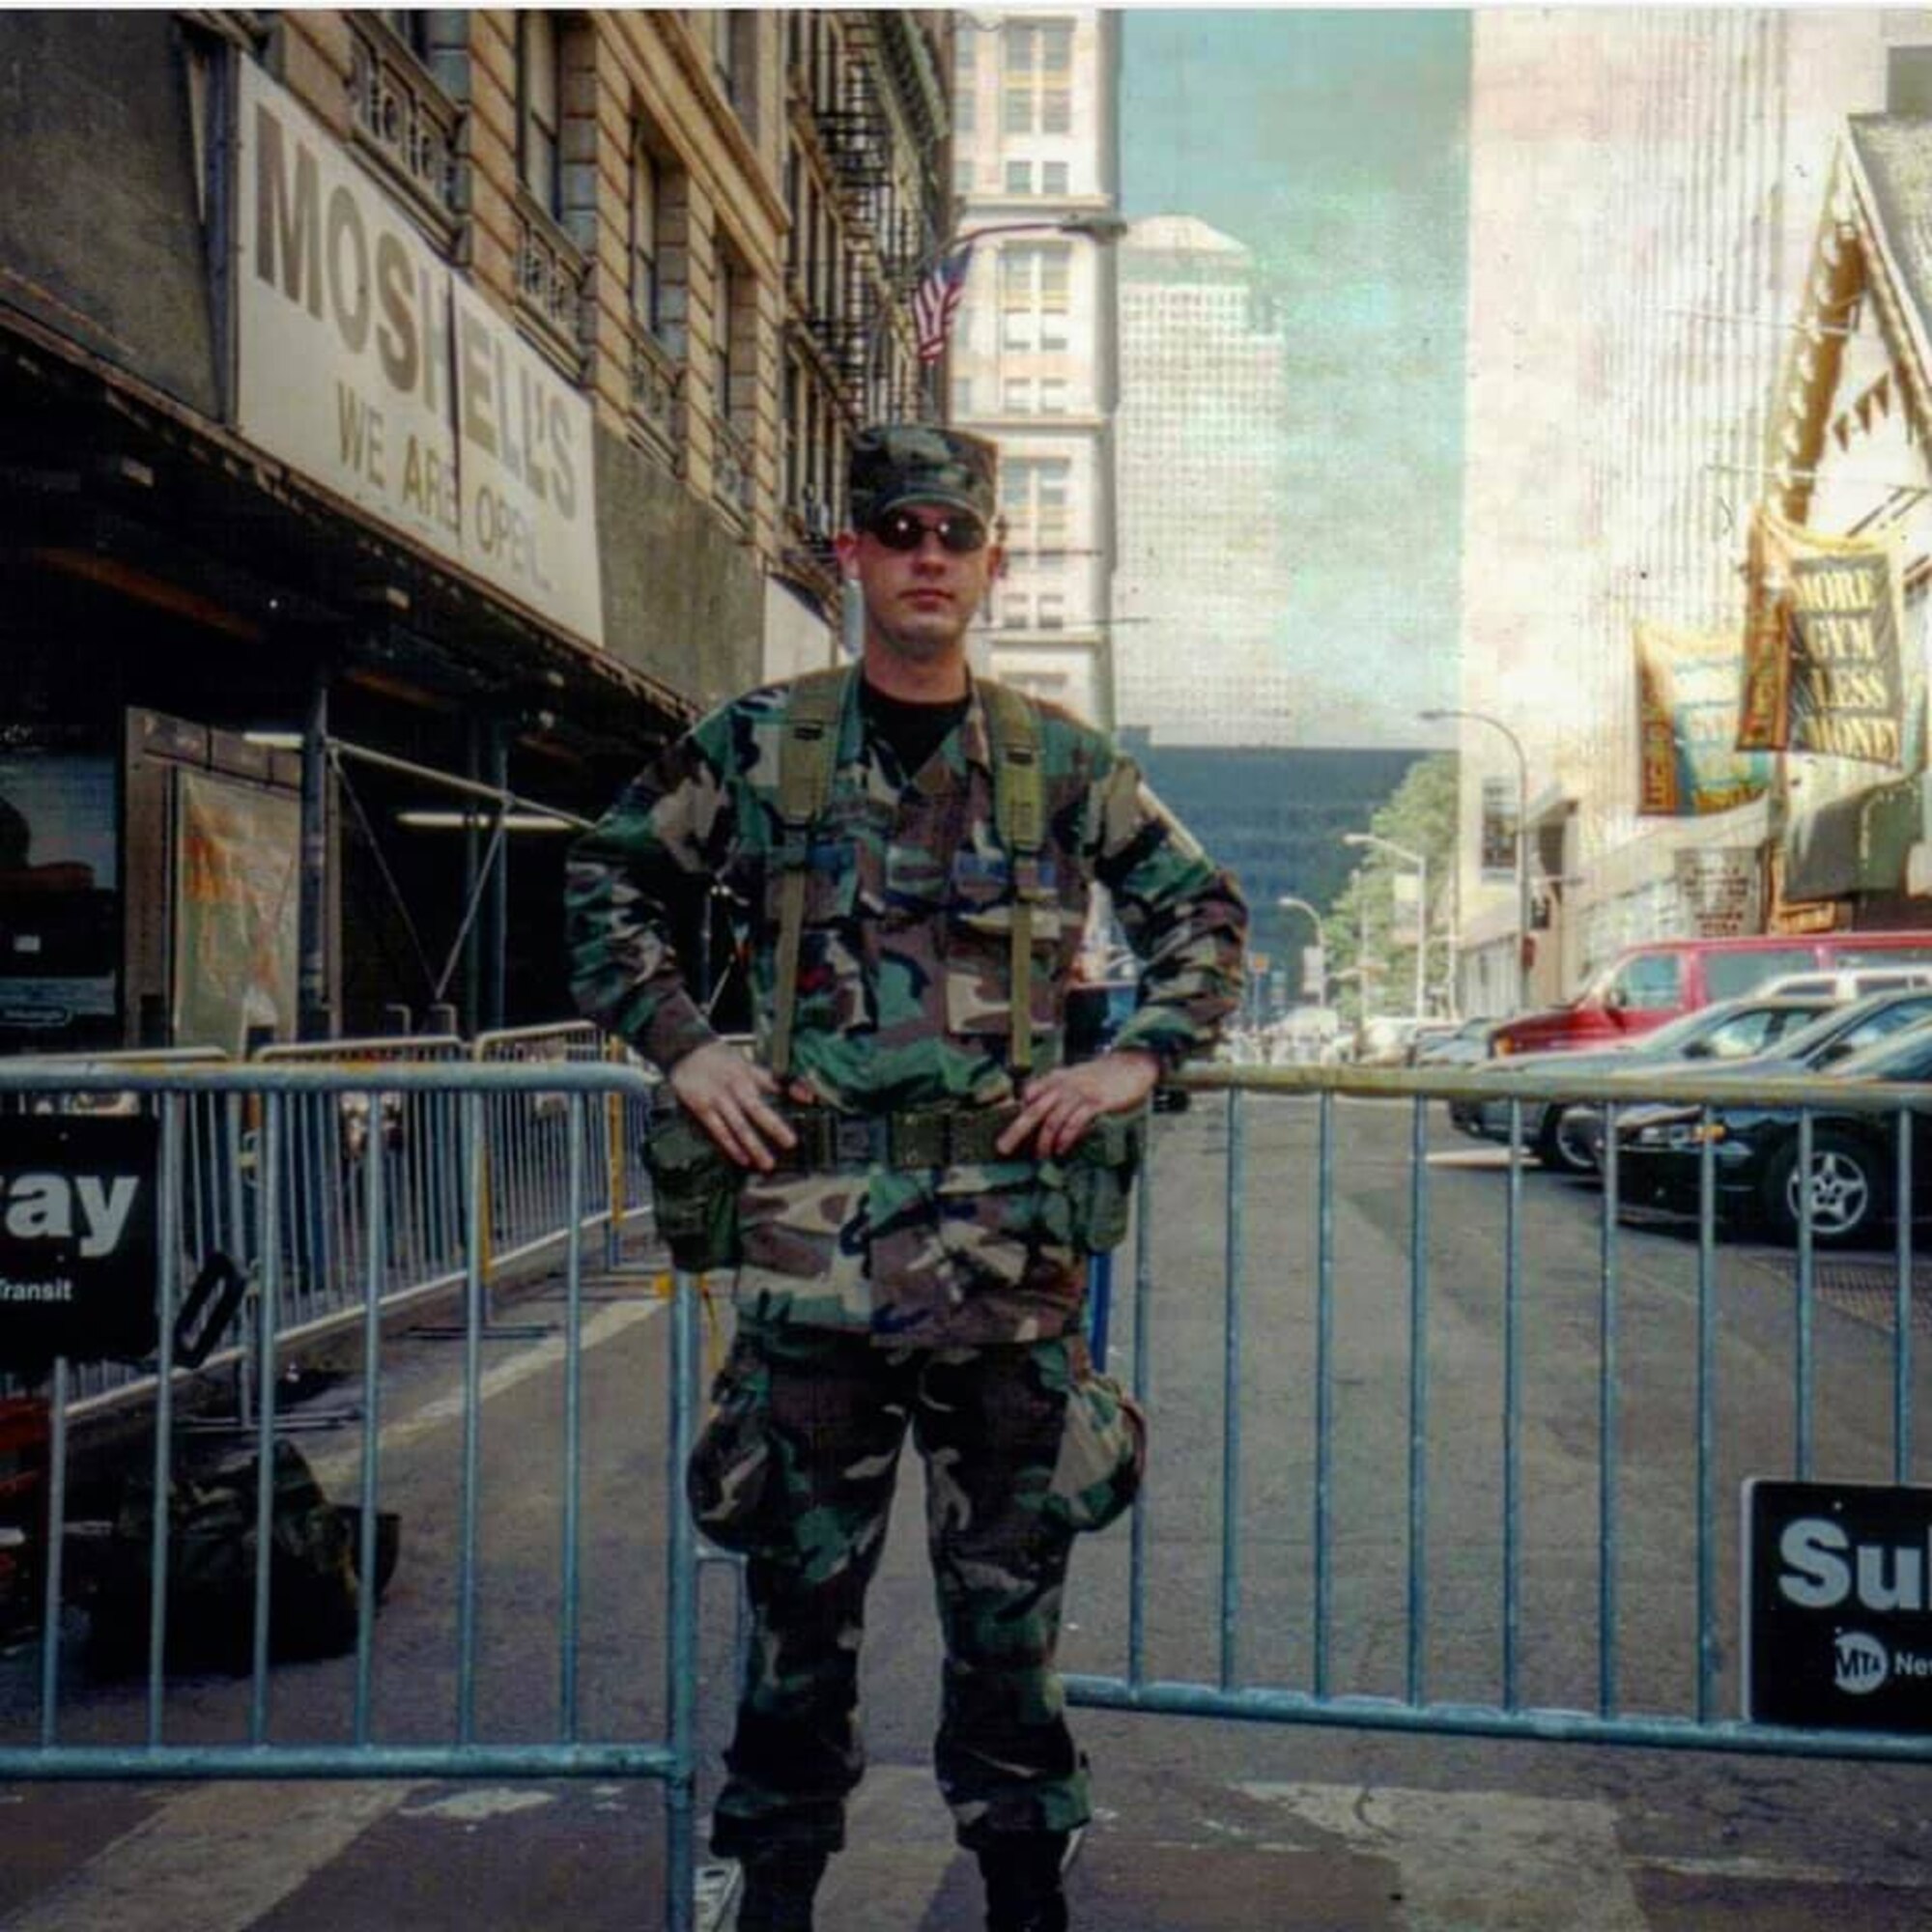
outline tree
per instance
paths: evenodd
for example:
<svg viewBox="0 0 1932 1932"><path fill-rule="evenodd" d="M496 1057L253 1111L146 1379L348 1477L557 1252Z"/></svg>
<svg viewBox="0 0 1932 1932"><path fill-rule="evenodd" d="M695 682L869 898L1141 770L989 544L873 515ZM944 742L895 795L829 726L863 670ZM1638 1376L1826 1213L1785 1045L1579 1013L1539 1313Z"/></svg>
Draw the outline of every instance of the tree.
<svg viewBox="0 0 1932 1932"><path fill-rule="evenodd" d="M1425 982L1433 1008L1453 1010L1453 906L1459 798L1458 755L1436 753L1413 763L1387 801L1371 815L1368 831L1427 860L1428 902L1425 906ZM1414 971L1414 948L1392 941L1395 875L1414 872L1386 851L1374 846L1360 848L1361 861L1324 917L1331 978L1342 980L1345 989L1338 1005L1345 1018L1357 1023L1375 1011L1407 1010Z"/></svg>

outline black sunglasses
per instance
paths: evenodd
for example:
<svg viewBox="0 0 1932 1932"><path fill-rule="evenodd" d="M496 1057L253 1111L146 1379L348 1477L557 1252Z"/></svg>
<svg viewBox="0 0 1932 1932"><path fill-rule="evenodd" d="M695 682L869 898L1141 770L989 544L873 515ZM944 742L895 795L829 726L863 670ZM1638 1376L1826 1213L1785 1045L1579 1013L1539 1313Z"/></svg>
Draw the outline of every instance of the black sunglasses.
<svg viewBox="0 0 1932 1932"><path fill-rule="evenodd" d="M970 554L985 547L988 535L985 525L970 514L949 512L929 523L901 508L883 512L867 526L870 534L886 549L906 554L918 551L928 533L935 535L945 550L955 554Z"/></svg>

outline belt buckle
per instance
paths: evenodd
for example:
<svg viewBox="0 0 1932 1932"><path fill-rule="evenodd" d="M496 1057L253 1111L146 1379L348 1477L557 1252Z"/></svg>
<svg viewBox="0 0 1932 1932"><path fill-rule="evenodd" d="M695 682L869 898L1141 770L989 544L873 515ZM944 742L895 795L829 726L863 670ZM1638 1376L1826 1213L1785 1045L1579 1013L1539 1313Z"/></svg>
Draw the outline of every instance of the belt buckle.
<svg viewBox="0 0 1932 1932"><path fill-rule="evenodd" d="M949 1166L952 1160L952 1116L947 1109L933 1108L895 1113L889 1118L890 1163L895 1168L912 1169Z"/></svg>
<svg viewBox="0 0 1932 1932"><path fill-rule="evenodd" d="M869 1119L859 1116L838 1116L832 1122L831 1144L833 1160L841 1165L867 1165L872 1161L874 1150L873 1123Z"/></svg>

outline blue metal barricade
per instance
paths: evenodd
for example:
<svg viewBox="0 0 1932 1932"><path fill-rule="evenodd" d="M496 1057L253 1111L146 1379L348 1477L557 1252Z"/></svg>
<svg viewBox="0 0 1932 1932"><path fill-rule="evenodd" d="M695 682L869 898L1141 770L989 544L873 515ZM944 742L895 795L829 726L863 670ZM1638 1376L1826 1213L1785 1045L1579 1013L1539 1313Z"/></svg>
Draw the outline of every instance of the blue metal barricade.
<svg viewBox="0 0 1932 1932"><path fill-rule="evenodd" d="M1790 1260L1758 1248L1747 1264L1716 1241L1710 1132L1695 1233L1636 1266L1618 1189L1613 1110L1638 1098L1708 1102L1721 1080L1426 1073L1224 1067L1188 1076L1197 1107L1159 1135L1140 1197L1129 1320L1115 1309L1114 1349L1131 1350L1131 1387L1151 1411L1157 1450L1122 1565L1099 1550L1082 1565L1124 1572L1098 1603L1086 1577L1068 1698L1108 1709L1403 1730L1845 1757L1927 1758L1932 1738L1853 1728L1814 1729L1748 1719L1725 1611L1742 1588L1742 1479L1809 1476L1821 1468L1816 1271L1809 1194ZM1463 1187L1453 1224L1440 1210L1446 1170L1429 1136L1429 1095L1601 1098L1612 1108L1607 1173L1588 1265L1560 1260L1546 1188L1577 1183L1527 1178L1520 1121L1483 1196ZM1902 1211L1882 1267L1890 1278L1886 1359L1868 1331L1839 1352L1832 1382L1833 1481L1925 1481L1912 1419L1924 1370L1913 1352L1912 1214ZM1753 1101L1896 1119L1898 1199L1910 1203L1912 1116L1932 1091L1804 1077L1751 1085ZM1217 1284L1201 1280L1208 1223L1173 1211L1219 1165L1224 1184ZM1207 1293L1218 1285L1214 1353L1200 1339ZM1350 1147L1376 1133L1369 1178L1343 1151ZM1853 1440L1851 1418L1888 1421Z"/></svg>
<svg viewBox="0 0 1932 1932"><path fill-rule="evenodd" d="M398 1190L419 1184L407 1141L372 1130L340 1169L333 1164L344 1120L424 1119L433 1103L449 1110L464 1325L453 1508L447 1516L454 1601L449 1655L386 1661L376 1632L374 1590L359 1592L347 1727L333 1740L313 1735L313 1719L279 1727L270 1712L271 1565L256 1563L247 1710L230 1736L212 1724L206 1696L183 1695L170 1675L172 1508L150 1510L145 1719L138 1737L102 1741L99 1714L71 1688L66 1653L70 1414L75 1378L64 1359L51 1372L46 1552L36 1710L17 1722L0 1720L0 1778L650 1777L666 1790L665 1926L682 1932L693 1926L697 1548L680 1494L694 1430L698 1347L696 1285L680 1275L670 1299L660 1494L648 1510L632 1498L618 1524L585 1521L584 1248L608 1099L634 1102L648 1090L642 1074L605 1063L295 1065L281 1059L243 1066L0 1065L0 1106L84 1105L85 1096L134 1094L158 1115L158 1360L154 1373L151 1495L171 1498L182 1466L173 1324L201 1235L183 1210L200 1109L246 1108L253 1122L252 1251L256 1258L254 1548L270 1548L278 1396L274 1350L290 1300L313 1309L318 1248L290 1218L320 1217L339 1290L358 1305L361 1347L355 1531L359 1576L379 1575L378 1526L392 1476L384 1452L384 1293L393 1278L393 1243L419 1231L394 1211ZM483 1372L487 1110L493 1099L554 1095L561 1148L563 1342L555 1354L560 1441L514 1444L515 1489L554 1499L561 1541L549 1627L556 1692L544 1716L526 1658L495 1655L485 1588ZM583 1557L623 1533L662 1551L661 1697L657 1723L594 1721L582 1705ZM454 1707L434 1737L385 1736L375 1688L383 1664L437 1671ZM498 1696L517 1705L517 1719L495 1722L478 1690L491 1662ZM353 1200L319 1196L314 1173L347 1182ZM639 1634L625 1636L626 1684ZM638 1601L634 1580L621 1596L627 1612Z"/></svg>

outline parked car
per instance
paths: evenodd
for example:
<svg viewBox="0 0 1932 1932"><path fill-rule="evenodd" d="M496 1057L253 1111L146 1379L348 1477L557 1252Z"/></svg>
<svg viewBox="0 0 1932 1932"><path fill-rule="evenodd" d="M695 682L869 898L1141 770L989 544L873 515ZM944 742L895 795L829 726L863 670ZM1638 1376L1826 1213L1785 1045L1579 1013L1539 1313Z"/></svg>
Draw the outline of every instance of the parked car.
<svg viewBox="0 0 1932 1932"><path fill-rule="evenodd" d="M1510 1018L1495 1029L1494 1051L1498 1056L1606 1046L1649 1032L1678 1015L1720 1000L1762 991L1769 980L1787 974L1841 968L1932 966L1932 930L1898 930L1654 941L1626 950L1595 976L1576 999L1561 1007Z"/></svg>
<svg viewBox="0 0 1932 1932"><path fill-rule="evenodd" d="M1601 1052L1525 1055L1511 1059L1502 1070L1511 1074L1562 1074L1658 1068L1682 1063L1697 1065L1754 1055L1829 1009L1826 999L1773 999L1753 996L1708 1005L1638 1038ZM1577 1176L1596 1171L1595 1150L1574 1130L1573 1116L1580 1102L1526 1096L1516 1099L1500 1095L1448 1102L1449 1121L1464 1133L1505 1144L1510 1142L1512 1107L1520 1109L1521 1144L1548 1168Z"/></svg>
<svg viewBox="0 0 1932 1932"><path fill-rule="evenodd" d="M1891 1222L1897 1156L1897 1114L1834 1111L1828 1102L1813 1107L1809 1171L1800 1174L1800 1109L1756 1104L1743 1097L1714 1106L1707 1123L1702 1107L1648 1108L1641 1119L1619 1123L1618 1165L1624 1198L1693 1212L1699 1208L1703 1147L1708 1139L1712 1151L1715 1211L1725 1224L1755 1227L1776 1241L1795 1243L1807 1190L1814 1241L1823 1248L1870 1242ZM1822 1068L1834 1083L1913 1083L1932 1080L1932 1023L1921 1022ZM1932 1117L1914 1109L1911 1179L1913 1219L1932 1211Z"/></svg>
<svg viewBox="0 0 1932 1932"><path fill-rule="evenodd" d="M1879 994L1829 1009L1796 1032L1787 1035L1769 1050L1708 1070L1728 1087L1745 1081L1824 1071L1854 1053L1932 1019L1932 985ZM1577 1106L1566 1130L1587 1146L1597 1165L1602 1167L1606 1122L1603 1109L1592 1102ZM1639 1102L1621 1105L1616 1116L1621 1150L1637 1130L1654 1120L1678 1118L1684 1110L1680 1104Z"/></svg>
<svg viewBox="0 0 1932 1932"><path fill-rule="evenodd" d="M1840 1001L1857 1002L1871 994L1917 987L1932 986L1932 966L1867 966L1823 969L1781 975L1754 990L1767 995L1811 996L1820 995Z"/></svg>
<svg viewBox="0 0 1932 1932"><path fill-rule="evenodd" d="M1428 1020L1406 1015L1378 1015L1366 1020L1359 1029L1354 1058L1357 1064L1365 1065L1399 1066L1405 1064L1408 1045L1418 1029L1431 1024Z"/></svg>
<svg viewBox="0 0 1932 1932"><path fill-rule="evenodd" d="M1417 1038L1411 1045L1410 1065L1419 1066L1479 1065L1490 1056L1490 1036L1497 1023L1492 1015L1467 1019Z"/></svg>

